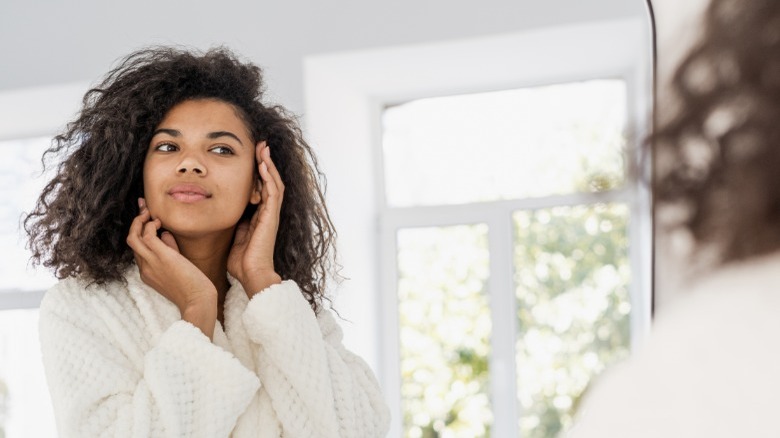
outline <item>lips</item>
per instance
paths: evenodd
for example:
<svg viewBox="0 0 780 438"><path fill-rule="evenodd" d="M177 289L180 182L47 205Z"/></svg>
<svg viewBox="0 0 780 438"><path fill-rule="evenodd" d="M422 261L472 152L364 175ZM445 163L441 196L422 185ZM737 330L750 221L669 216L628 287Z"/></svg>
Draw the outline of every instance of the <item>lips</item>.
<svg viewBox="0 0 780 438"><path fill-rule="evenodd" d="M181 202L189 203L196 202L210 198L213 195L202 187L195 184L178 184L171 188L167 193L174 199Z"/></svg>

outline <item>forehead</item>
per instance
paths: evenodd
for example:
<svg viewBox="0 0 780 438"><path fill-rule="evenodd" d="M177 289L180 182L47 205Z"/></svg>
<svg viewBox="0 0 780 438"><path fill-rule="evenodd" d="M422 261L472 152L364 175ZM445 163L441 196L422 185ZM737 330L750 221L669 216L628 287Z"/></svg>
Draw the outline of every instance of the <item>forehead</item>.
<svg viewBox="0 0 780 438"><path fill-rule="evenodd" d="M181 102L173 106L165 115L157 128L165 128L176 129L184 133L188 131L193 133L202 132L210 132L220 130L225 130L233 132L237 135L241 135L251 138L251 132L240 112L234 105L215 99L194 99Z"/></svg>

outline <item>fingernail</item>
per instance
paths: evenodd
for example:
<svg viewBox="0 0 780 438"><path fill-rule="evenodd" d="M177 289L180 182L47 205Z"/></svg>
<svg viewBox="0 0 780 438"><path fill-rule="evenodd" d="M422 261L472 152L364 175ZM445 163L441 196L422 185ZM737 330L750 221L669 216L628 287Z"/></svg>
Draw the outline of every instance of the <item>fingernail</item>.
<svg viewBox="0 0 780 438"><path fill-rule="evenodd" d="M268 168L265 162L262 162L261 165L262 170L266 171L267 173L268 169Z"/></svg>
<svg viewBox="0 0 780 438"><path fill-rule="evenodd" d="M139 208L143 208L145 206L145 202L144 198L139 197L138 200L138 204Z"/></svg>
<svg viewBox="0 0 780 438"><path fill-rule="evenodd" d="M263 153L265 153L269 158L270 156L270 146L266 146L264 150L263 149Z"/></svg>

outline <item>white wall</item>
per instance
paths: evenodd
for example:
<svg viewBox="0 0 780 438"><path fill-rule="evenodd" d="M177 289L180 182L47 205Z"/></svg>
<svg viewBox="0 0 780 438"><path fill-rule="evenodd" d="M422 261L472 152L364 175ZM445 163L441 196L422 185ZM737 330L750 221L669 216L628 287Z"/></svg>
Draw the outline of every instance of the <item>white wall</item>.
<svg viewBox="0 0 780 438"><path fill-rule="evenodd" d="M297 113L303 111L302 58L310 54L480 36L559 24L637 16L645 13L643 0L435 0L397 0L380 2L368 0L293 0L273 1L139 0L119 2L96 0L54 1L4 0L0 3L0 90L75 82L94 82L104 74L112 62L136 48L151 44L179 44L204 48L225 43L267 69L270 93L275 99Z"/></svg>

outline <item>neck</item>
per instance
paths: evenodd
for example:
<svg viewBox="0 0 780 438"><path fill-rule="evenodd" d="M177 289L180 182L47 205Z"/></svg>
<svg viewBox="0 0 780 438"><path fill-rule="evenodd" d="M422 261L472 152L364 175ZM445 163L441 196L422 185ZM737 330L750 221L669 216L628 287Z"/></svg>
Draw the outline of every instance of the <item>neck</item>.
<svg viewBox="0 0 780 438"><path fill-rule="evenodd" d="M227 261L232 240L232 229L230 231L211 236L192 238L188 237L176 236L175 237L180 253L205 274L213 283L219 295L219 302L222 303L230 286L227 279Z"/></svg>

